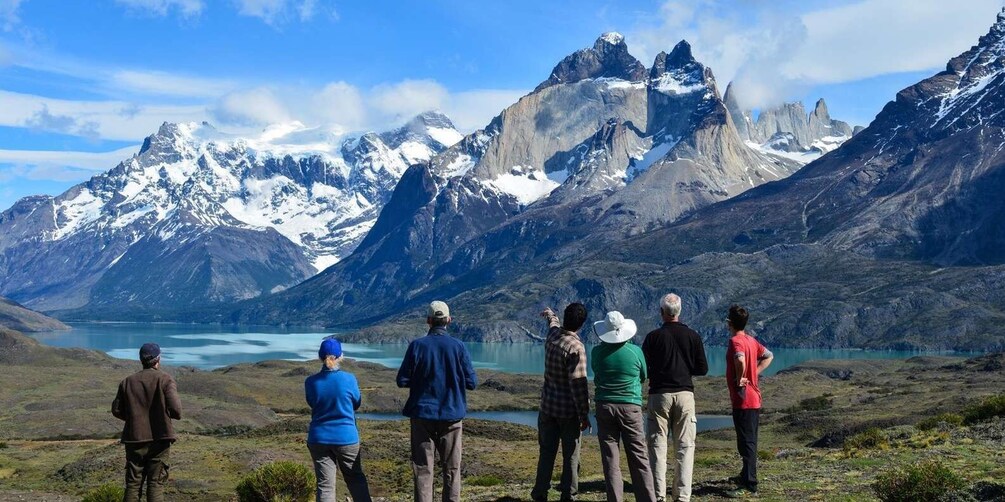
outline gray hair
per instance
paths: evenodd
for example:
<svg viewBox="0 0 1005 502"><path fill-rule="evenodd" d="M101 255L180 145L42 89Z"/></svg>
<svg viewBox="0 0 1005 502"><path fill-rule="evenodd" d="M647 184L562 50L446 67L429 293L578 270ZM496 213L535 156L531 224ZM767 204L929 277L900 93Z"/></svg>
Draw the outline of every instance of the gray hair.
<svg viewBox="0 0 1005 502"><path fill-rule="evenodd" d="M679 317L682 308L681 299L677 294L669 293L662 298L660 304L661 311L672 317Z"/></svg>

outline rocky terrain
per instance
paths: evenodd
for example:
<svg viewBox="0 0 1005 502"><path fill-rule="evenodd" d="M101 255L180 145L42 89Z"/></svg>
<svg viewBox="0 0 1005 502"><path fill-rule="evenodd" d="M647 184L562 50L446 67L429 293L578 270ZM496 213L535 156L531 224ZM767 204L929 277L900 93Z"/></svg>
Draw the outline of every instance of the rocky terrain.
<svg viewBox="0 0 1005 502"><path fill-rule="evenodd" d="M1005 476L1001 453L1005 431L1005 419L994 417L962 426L946 424L933 429L922 422L944 413L960 413L987 396L1000 393L1005 370L1005 355L995 354L973 358L917 357L906 360L807 362L762 380L765 401L760 446L761 500L874 500L872 485L879 474L934 458L959 472L969 486L1001 492L1002 486L989 483ZM108 407L119 379L138 369L138 363L111 359L96 352L42 347L14 331L0 331L0 491L0 500L70 500L103 483L120 483L123 452L114 439L121 424L109 415ZM178 381L186 418L176 423L182 436L172 449L171 500L233 500L236 481L256 467L279 459L309 464L304 438L309 417L302 399L302 380L316 370L316 363L279 361L240 365L207 372L169 367ZM465 420L464 494L466 500L527 500L537 456L536 435L530 427L477 420ZM407 424L401 421L359 421L367 471L374 495L385 500L409 500L412 478L407 462ZM720 500L731 486L727 479L738 467L733 433L730 429L699 433L695 469L695 500ZM479 371L481 388L469 394L471 409L534 409L542 377ZM405 393L393 386L393 369L349 362L344 367L359 377L365 411L399 411ZM581 500L604 500L599 451L594 435L583 439ZM721 376L696 379L697 406L700 414L727 414L729 406ZM967 500L999 500L975 497Z"/></svg>

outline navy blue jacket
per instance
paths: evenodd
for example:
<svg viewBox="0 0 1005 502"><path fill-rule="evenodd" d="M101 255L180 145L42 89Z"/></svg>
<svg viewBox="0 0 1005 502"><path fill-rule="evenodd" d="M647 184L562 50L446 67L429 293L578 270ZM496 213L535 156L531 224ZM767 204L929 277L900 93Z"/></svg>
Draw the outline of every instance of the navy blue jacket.
<svg viewBox="0 0 1005 502"><path fill-rule="evenodd" d="M466 390L475 390L477 383L477 377L468 352L462 342L449 336L443 327L431 329L427 335L411 342L408 347L397 376L397 386L410 389L409 397L402 412L406 417L430 420L443 420L454 421L463 419L466 413Z"/></svg>
<svg viewBox="0 0 1005 502"><path fill-rule="evenodd" d="M361 404L361 395L357 380L353 374L339 370L330 370L322 365L322 371L305 379L305 397L312 410L312 418L309 428L307 443L343 446L359 443L359 437L355 419L355 412Z"/></svg>

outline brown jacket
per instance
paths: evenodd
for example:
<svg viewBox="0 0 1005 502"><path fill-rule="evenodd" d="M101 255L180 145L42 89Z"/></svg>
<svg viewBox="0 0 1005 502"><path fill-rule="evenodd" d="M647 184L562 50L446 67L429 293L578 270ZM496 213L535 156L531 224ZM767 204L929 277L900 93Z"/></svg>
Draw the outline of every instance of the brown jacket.
<svg viewBox="0 0 1005 502"><path fill-rule="evenodd" d="M112 414L125 422L121 438L121 443L142 443L165 440L172 441L177 439L170 419L181 419L181 405L178 395L175 381L171 376L157 369L148 368L133 374L120 383L116 397L112 404Z"/></svg>

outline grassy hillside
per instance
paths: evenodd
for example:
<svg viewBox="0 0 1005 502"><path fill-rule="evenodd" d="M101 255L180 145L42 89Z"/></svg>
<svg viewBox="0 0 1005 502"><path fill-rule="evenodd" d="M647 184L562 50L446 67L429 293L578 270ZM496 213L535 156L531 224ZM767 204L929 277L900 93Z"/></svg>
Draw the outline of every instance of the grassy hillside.
<svg viewBox="0 0 1005 502"><path fill-rule="evenodd" d="M23 332L30 332L60 330L71 329L60 321L29 309L7 298L0 297L0 327L6 328Z"/></svg>
<svg viewBox="0 0 1005 502"><path fill-rule="evenodd" d="M765 379L761 447L762 500L874 500L871 486L880 474L935 458L961 475L968 484L1005 478L1005 420L1000 418L958 427L944 424L925 430L915 427L921 420L948 412L958 413L989 395L1002 392L1005 354L973 358L918 357L903 361L812 361ZM137 364L113 360L97 353L46 348L8 330L0 336L0 500L71 499L105 482L120 483L123 451L114 439L120 424L107 411L119 379L137 369ZM185 369L168 369L177 377L186 415L177 425L182 437L172 450L171 500L230 500L240 477L271 460L289 460L310 465L304 439L309 416L302 400L302 378L316 370L316 364L279 361L235 366L207 372ZM536 434L530 427L467 419L463 468L465 500L527 500L537 457ZM411 487L406 422L360 421L365 465L375 495L386 500L409 500ZM695 471L695 500L719 500L730 486L727 479L740 469L731 429L699 434ZM471 409L529 409L536 406L541 377L479 372L484 386L470 394ZM393 386L394 371L377 365L348 363L345 368L357 375L363 388L364 411L399 411L405 393ZM584 438L581 500L605 500L596 437ZM729 410L722 378L699 378L695 385L699 413L724 413Z"/></svg>

